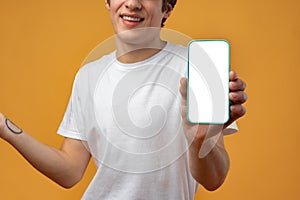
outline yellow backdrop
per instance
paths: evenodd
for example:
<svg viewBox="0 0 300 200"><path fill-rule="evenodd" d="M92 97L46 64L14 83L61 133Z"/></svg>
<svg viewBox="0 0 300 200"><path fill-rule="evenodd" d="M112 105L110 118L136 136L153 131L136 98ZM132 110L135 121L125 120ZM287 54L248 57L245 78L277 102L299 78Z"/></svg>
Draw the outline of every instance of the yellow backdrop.
<svg viewBox="0 0 300 200"><path fill-rule="evenodd" d="M299 10L300 4L299 0L253 0L249 1L233 0L219 0L215 1L201 0L179 0L173 15L167 22L167 28L176 30L197 39L227 39L231 44L231 66L248 84L247 92L250 100L246 104L248 111L247 115L239 121L240 133L226 137L226 144L231 157L231 169L224 185L215 192L207 192L200 188L195 199L220 199L224 200L241 199L245 200L262 199L300 199L300 155L299 100L298 78L300 71L300 14ZM113 34L104 0L91 0L87 1L61 0L44 1L30 0L0 0L0 110L21 127L43 143L59 147L62 141L61 137L55 134L64 113L70 93L74 75L89 52L98 44ZM92 178L95 168L91 163L83 180L71 190L64 190L34 170L11 146L0 140L0 199L79 199Z"/></svg>

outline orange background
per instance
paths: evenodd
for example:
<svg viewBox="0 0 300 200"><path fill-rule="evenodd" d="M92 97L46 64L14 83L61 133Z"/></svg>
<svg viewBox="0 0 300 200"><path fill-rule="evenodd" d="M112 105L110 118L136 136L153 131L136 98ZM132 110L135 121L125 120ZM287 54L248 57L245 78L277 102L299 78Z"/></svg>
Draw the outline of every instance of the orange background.
<svg viewBox="0 0 300 200"><path fill-rule="evenodd" d="M227 39L231 44L231 66L248 84L247 92L250 100L246 103L248 114L239 121L240 133L226 137L226 143L231 159L231 169L224 185L215 192L207 192L202 189L197 193L196 199L250 199L300 199L300 129L298 124L299 114L299 87L300 59L300 2L296 0L253 0L249 1L231 0L222 1L194 0L179 0L172 17L167 22L167 28L176 30L197 39ZM70 93L74 75L89 52L98 44L113 34L104 0L91 0L87 1L65 0L40 1L34 0L0 0L0 110L17 124L43 143L59 147L62 141L61 137L55 134L64 113ZM0 141L0 199L80 199L95 170L92 162L89 167L83 180L71 190L62 189L36 171L11 147L5 141Z"/></svg>

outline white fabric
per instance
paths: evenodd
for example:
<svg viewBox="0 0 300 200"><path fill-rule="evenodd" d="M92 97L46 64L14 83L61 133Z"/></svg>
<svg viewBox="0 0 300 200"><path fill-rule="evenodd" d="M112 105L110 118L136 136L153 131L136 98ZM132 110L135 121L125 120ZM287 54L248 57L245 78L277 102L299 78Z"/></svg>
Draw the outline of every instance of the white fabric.
<svg viewBox="0 0 300 200"><path fill-rule="evenodd" d="M181 127L181 99L179 91L179 80L186 75L187 52L186 48L168 43L165 48L155 55L144 61L132 64L123 64L118 62L114 52L81 68L76 77L73 87L72 95L66 113L58 131L60 135L84 141L91 153L97 166L97 171L95 176L84 195L82 199L117 199L131 200L140 199L193 199L198 185L189 172L187 153L187 143ZM223 134L230 134L237 131L237 126L235 124L225 130Z"/></svg>

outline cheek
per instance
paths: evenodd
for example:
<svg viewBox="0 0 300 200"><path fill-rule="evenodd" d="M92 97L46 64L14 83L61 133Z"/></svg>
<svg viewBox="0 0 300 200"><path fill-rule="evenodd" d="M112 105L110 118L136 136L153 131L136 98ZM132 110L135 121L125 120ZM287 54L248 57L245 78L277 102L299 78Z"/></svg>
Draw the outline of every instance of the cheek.
<svg viewBox="0 0 300 200"><path fill-rule="evenodd" d="M127 0L110 0L109 9L115 11L121 7L122 7L122 6L125 2Z"/></svg>
<svg viewBox="0 0 300 200"><path fill-rule="evenodd" d="M161 11L155 13L154 14L151 18L153 24L156 24L160 26L163 16L164 16Z"/></svg>

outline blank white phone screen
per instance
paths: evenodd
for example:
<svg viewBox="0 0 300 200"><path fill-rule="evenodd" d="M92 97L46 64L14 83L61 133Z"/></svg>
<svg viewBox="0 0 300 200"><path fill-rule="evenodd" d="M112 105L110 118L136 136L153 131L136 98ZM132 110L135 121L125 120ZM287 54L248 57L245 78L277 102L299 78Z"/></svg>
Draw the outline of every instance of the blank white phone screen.
<svg viewBox="0 0 300 200"><path fill-rule="evenodd" d="M192 123L204 123L223 124L227 122L229 118L229 59L230 47L228 42L224 40L195 40L190 42L188 49L189 50L188 57L188 78L187 101L187 118Z"/></svg>

